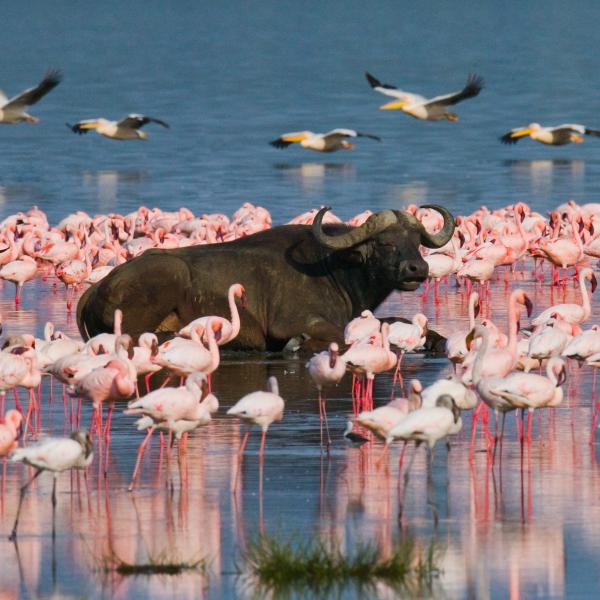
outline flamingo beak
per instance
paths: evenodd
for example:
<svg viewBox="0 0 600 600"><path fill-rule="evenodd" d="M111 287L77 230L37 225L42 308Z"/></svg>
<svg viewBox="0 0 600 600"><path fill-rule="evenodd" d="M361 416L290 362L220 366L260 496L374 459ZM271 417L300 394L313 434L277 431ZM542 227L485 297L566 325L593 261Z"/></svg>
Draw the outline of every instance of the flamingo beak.
<svg viewBox="0 0 600 600"><path fill-rule="evenodd" d="M471 350L471 346L473 342L474 338L475 331L473 328L468 334L465 339L466 346L469 351Z"/></svg>
<svg viewBox="0 0 600 600"><path fill-rule="evenodd" d="M331 369L335 368L335 367L337 360L337 352L333 351L330 351L329 356L330 354L329 365Z"/></svg>
<svg viewBox="0 0 600 600"><path fill-rule="evenodd" d="M464 246L465 242L466 241L464 236L460 230L458 233L458 235L460 243L460 247L462 248Z"/></svg>
<svg viewBox="0 0 600 600"><path fill-rule="evenodd" d="M481 308L480 303L481 302L477 301L474 308L474 315L476 319L479 316Z"/></svg>
<svg viewBox="0 0 600 600"><path fill-rule="evenodd" d="M521 224L525 219L526 217L525 212L526 211L522 210L520 212L520 216Z"/></svg>
<svg viewBox="0 0 600 600"><path fill-rule="evenodd" d="M217 328L213 330L214 332L215 341L219 342L222 336L222 327L221 323L219 323Z"/></svg>
<svg viewBox="0 0 600 600"><path fill-rule="evenodd" d="M597 287L597 280L595 274L592 273L591 278L591 290L593 294L596 289Z"/></svg>
<svg viewBox="0 0 600 600"><path fill-rule="evenodd" d="M151 356L155 356L158 354L159 348L157 340L153 340L151 346Z"/></svg>
<svg viewBox="0 0 600 600"><path fill-rule="evenodd" d="M246 308L248 304L248 300L247 295L245 291L242 291L241 300L241 306L244 308Z"/></svg>
<svg viewBox="0 0 600 600"><path fill-rule="evenodd" d="M454 422L457 423L460 418L460 410L456 405L453 399L452 401L452 411L454 418Z"/></svg>
<svg viewBox="0 0 600 600"><path fill-rule="evenodd" d="M134 356L134 347L133 340L130 340L130 341L127 348L127 353L129 360L132 360Z"/></svg>
<svg viewBox="0 0 600 600"><path fill-rule="evenodd" d="M585 226L583 221L584 220L580 219L578 225L578 231L580 234L583 230Z"/></svg>
<svg viewBox="0 0 600 600"><path fill-rule="evenodd" d="M563 365L558 375L556 387L559 387L566 382L567 376L565 367Z"/></svg>
<svg viewBox="0 0 600 600"><path fill-rule="evenodd" d="M530 318L533 310L533 305L531 301L527 295L524 295L524 302L527 312L527 317Z"/></svg>

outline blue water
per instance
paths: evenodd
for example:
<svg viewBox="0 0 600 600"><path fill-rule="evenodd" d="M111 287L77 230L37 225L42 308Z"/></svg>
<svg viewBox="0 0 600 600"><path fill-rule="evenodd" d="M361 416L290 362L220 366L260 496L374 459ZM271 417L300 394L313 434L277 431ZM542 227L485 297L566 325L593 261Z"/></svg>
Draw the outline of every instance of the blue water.
<svg viewBox="0 0 600 600"><path fill-rule="evenodd" d="M311 2L29 2L2 8L0 86L9 96L36 83L48 67L62 68L65 81L31 110L40 124L0 127L0 217L36 204L47 210L53 223L73 210L127 212L142 204L168 209L186 205L195 212L233 211L247 201L267 206L278 224L309 208L326 203L345 219L365 209L396 208L411 203L440 202L459 212L523 200L544 211L572 197L581 203L599 200L600 140L591 138L583 144L551 149L525 139L512 148L497 141L506 130L535 121L550 125L573 121L599 130L598 2L530 2L517 7L505 3ZM24 564L20 574L15 548L3 540L14 514L18 484L28 472L9 468L0 539L0 586L11 598L64 593L94 597L198 597L200 589L215 598L243 595L232 572L241 544L260 529L255 439L251 442L239 508L229 492L240 429L221 412L213 424L190 441L190 487L181 489L173 466L174 495L165 484L166 472L159 469L157 444L145 463L139 492L130 496L125 490L140 436L126 420L115 418L109 486L93 477L91 495L71 494L68 474L61 479L57 547L50 545L49 479L45 477L26 504L20 548ZM468 465L469 421L449 456L440 447L433 472L442 521L436 538L444 547L442 573L432 594L437 597L590 597L597 589L599 467L596 448L588 444L591 372L572 378L568 405L557 410L557 427L550 431L545 416L524 471L511 419L503 466L504 484L498 485L483 453ZM263 382L268 371L278 374L289 406L283 423L272 427L265 466L264 519L268 534L316 533L351 545L354 539L376 540L385 549L409 531L425 546L432 536L431 518L425 503L424 462L419 458L402 531L397 524L396 452L390 457L391 475L374 468L380 444L359 452L344 447L339 437L350 406L345 385L329 407L336 443L331 463L319 456L315 395L299 360L272 365L226 364L215 385L224 407ZM399 112L378 111L385 99L368 88L364 70L408 90L432 96L460 89L470 71L484 76L487 85L479 97L456 106L459 122L421 123ZM213 560L208 581L196 574L174 579L141 578L106 582L98 571L98 560L112 543L122 556L141 560L167 549L186 559L205 555ZM3 288L0 308L9 332L40 330L47 317L74 333L74 321L65 323L63 295L42 283L25 287L23 310L14 312L10 286ZM356 150L324 156L294 147L278 151L267 144L282 133L301 129L324 130L346 126L382 136L383 143L359 139ZM64 123L99 116L117 119L134 111L168 120L171 130L148 126L149 142L123 143L70 133ZM465 324L465 302L452 293L438 315L431 305L425 310L442 334ZM409 357L405 368L427 384L447 370L446 362ZM493 317L502 321L507 298L500 283L494 294ZM62 404L57 401L43 416L61 434ZM416 294L406 294L394 310L409 313L422 307ZM389 380L375 387L378 403L389 397ZM540 309L550 303L545 288L538 286ZM53 578L50 558L55 550L58 564Z"/></svg>
<svg viewBox="0 0 600 600"><path fill-rule="evenodd" d="M503 147L496 138L507 130L534 120L548 124L575 122L600 129L596 95L600 80L594 48L598 47L598 3L536 2L512 9L500 4L382 2L370 8L361 2L165 3L148 2L56 3L33 2L4 8L0 51L4 58L0 86L10 95L37 82L48 66L64 70L64 82L30 111L42 119L39 124L0 127L0 216L36 202L58 219L69 210L125 211L142 204L168 208L186 205L196 212L220 209L230 213L246 200L267 206L278 223L320 203L329 203L346 218L365 208L399 207L410 202L437 201L465 211L484 203L493 207L520 199L544 210L567 198L594 201L600 188L600 140L591 138L583 144L551 149L525 139L514 147ZM470 71L483 75L487 85L479 97L457 105L460 122L423 123L396 111L378 111L385 98L371 90L363 76L364 70L408 90L432 96L460 89ZM94 135L74 136L64 123L99 116L117 119L133 111L160 117L171 123L171 130L148 126L149 142L119 143ZM335 127L350 127L380 135L384 143L361 139L356 150L324 155L294 147L276 151L267 142L287 131L302 129L325 131Z"/></svg>

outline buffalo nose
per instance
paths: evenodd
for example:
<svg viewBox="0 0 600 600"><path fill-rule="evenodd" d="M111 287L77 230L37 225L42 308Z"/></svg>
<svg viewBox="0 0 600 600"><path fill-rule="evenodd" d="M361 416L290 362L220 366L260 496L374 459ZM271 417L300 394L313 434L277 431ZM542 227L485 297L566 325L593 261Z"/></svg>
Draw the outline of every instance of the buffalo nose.
<svg viewBox="0 0 600 600"><path fill-rule="evenodd" d="M406 261L404 269L404 274L408 279L415 280L423 280L427 277L428 273L428 266L426 262L421 259L413 260Z"/></svg>

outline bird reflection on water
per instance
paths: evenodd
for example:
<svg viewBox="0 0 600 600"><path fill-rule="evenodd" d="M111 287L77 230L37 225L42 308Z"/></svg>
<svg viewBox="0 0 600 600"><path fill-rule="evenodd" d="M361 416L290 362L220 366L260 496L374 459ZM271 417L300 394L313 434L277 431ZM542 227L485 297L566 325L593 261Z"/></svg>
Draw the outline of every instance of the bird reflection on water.
<svg viewBox="0 0 600 600"><path fill-rule="evenodd" d="M126 488L142 433L135 431L132 417L114 420L108 478L94 464L89 472L89 492L81 474L65 475L58 484L57 536L53 547L51 533L50 480L37 480L24 503L18 548L5 541L0 544L0 559L7 568L0 570L0 588L6 595L100 595L124 597L232 597L241 592L236 571L246 545L259 535L310 539L316 535L350 553L360 541L374 541L383 557L389 556L397 542L409 538L425 549L434 539L440 575L432 581L432 597L505 597L511 593L560 596L573 586L588 590L573 561L564 560L584 546L593 558L600 553L594 508L600 486L600 471L594 446L589 445L591 372L572 370L565 402L572 408L536 416L533 442L520 446L513 419L509 417L502 452L493 465L487 454L478 451L469 463L469 420L448 453L442 444L436 451L431 477L439 524L435 527L427 497L427 462L423 448L407 450L415 456L407 489L398 471L399 444L379 468L380 442L370 442L358 448L347 445L342 436L351 407L349 382L330 392L327 402L334 445L329 458L319 450L319 419L314 389L302 359L248 355L225 355L213 386L223 408L209 425L193 434L181 463L173 452L170 461L155 439L145 457L138 489L128 494ZM264 460L258 460L258 436L250 438L237 484L238 450L243 428L235 419L225 417L225 411L250 390L262 389L268 376L277 376L286 405L284 420L270 427ZM209 572L193 571L170 577L124 577L101 570L102 559L113 554L132 565L162 554L185 562L207 558ZM75 323L66 320L61 294L39 281L23 295L24 307L35 307L41 329L45 315L53 315L59 328L74 335ZM29 476L26 467L11 466L8 470L0 533L6 540L17 503L19 486ZM466 297L461 292L449 294L437 307L432 325L445 333L457 328L457 315L466 315ZM425 386L448 370L447 361L406 356L407 377L419 377ZM57 392L50 406L48 381L43 382L43 432L65 435L62 403ZM393 296L381 311L411 313L423 309L419 292ZM374 395L378 404L388 400L392 377L383 377L375 385ZM500 283L491 295L495 315L502 314L508 297ZM534 303L548 303L547 293L540 285L526 284ZM11 334L33 329L30 320L7 319ZM570 288L556 292L549 302L572 300L577 292ZM0 303L0 311L16 317L10 300ZM88 409L81 418L85 427L91 416ZM385 586L376 588L381 598L387 594ZM477 449L485 448L484 438L478 438ZM403 494L405 499L401 517L399 503ZM187 470L187 485L180 483Z"/></svg>

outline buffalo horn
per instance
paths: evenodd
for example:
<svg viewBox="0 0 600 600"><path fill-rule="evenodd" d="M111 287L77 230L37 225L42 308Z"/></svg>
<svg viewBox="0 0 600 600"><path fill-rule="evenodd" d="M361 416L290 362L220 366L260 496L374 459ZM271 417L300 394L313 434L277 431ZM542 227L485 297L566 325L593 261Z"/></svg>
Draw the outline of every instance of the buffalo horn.
<svg viewBox="0 0 600 600"><path fill-rule="evenodd" d="M314 236L320 244L330 249L337 250L342 250L352 247L381 232L398 221L394 212L390 210L384 210L370 216L364 224L345 233L338 235L331 236L324 233L322 229L322 220L326 212L330 210L330 207L323 207L317 214L313 222L312 229Z"/></svg>
<svg viewBox="0 0 600 600"><path fill-rule="evenodd" d="M454 232L455 226L454 216L444 207L437 205L424 205L420 208L427 208L432 209L441 214L444 219L444 224L441 230L434 234L428 233L423 225L421 225L422 230L421 235L421 244L426 247L431 248L440 248L450 241Z"/></svg>

